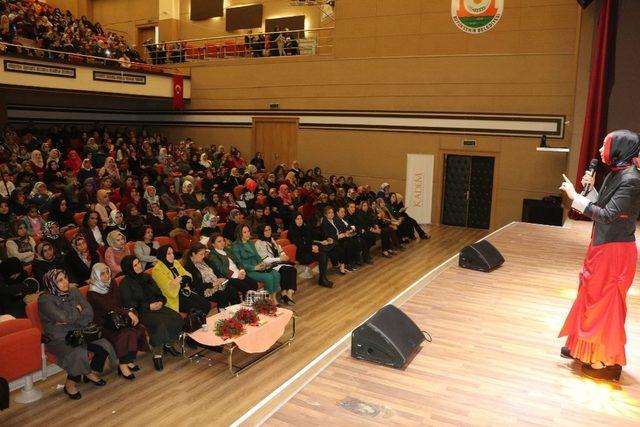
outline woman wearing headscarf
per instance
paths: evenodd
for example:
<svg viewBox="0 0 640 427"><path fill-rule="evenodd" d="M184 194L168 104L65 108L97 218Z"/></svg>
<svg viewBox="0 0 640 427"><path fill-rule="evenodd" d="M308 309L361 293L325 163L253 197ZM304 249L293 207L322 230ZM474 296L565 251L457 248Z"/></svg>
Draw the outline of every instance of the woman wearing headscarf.
<svg viewBox="0 0 640 427"><path fill-rule="evenodd" d="M129 240L135 238L131 234L131 230L130 230L122 212L116 209L111 211L109 215L109 221L107 225L104 230L104 234L108 236L110 232L115 230L119 231Z"/></svg>
<svg viewBox="0 0 640 427"><path fill-rule="evenodd" d="M54 269L47 272L43 278L43 283L48 292L38 298L39 314L44 335L48 340L45 344L46 350L56 356L56 364L67 372L67 379L63 390L71 399L77 400L82 397L76 386L84 376L84 382L91 382L97 386L103 386L107 383L99 377L98 373L102 372L107 357L115 359L115 351L109 342L103 338L74 347L69 346L66 342L66 337L69 332L82 329L92 322L94 317L93 309L77 288L69 286L69 281L64 270ZM89 351L93 352L93 359L89 360Z"/></svg>
<svg viewBox="0 0 640 427"><path fill-rule="evenodd" d="M38 285L34 280L29 278L24 270L24 264L18 259L13 257L5 260L0 264L0 314L7 314L17 318L26 318L25 305L25 296L35 293L38 289Z"/></svg>
<svg viewBox="0 0 640 427"><path fill-rule="evenodd" d="M296 258L301 264L306 265L316 261L319 265L319 270L318 285L326 287L333 288L333 282L327 279L328 249L329 243L326 241L323 242L315 239L313 229L306 224L303 219L302 214L297 214L289 228L287 238L297 247Z"/></svg>
<svg viewBox="0 0 640 427"><path fill-rule="evenodd" d="M47 211L50 207L51 200L53 197L53 193L50 192L44 182L38 181L34 186L32 190L29 195L29 203L37 206L39 210L43 211Z"/></svg>
<svg viewBox="0 0 640 427"><path fill-rule="evenodd" d="M124 195L119 204L119 210L124 211L128 205L133 205L137 208L139 212L146 213L146 203L144 203L139 191L137 187L133 186L125 188Z"/></svg>
<svg viewBox="0 0 640 427"><path fill-rule="evenodd" d="M69 208L69 203L65 198L61 197L55 197L52 201L51 207L48 219L57 223L60 228L61 233L65 232L70 228L76 227L76 225L73 213Z"/></svg>
<svg viewBox="0 0 640 427"><path fill-rule="evenodd" d="M280 298L286 305L296 305L293 299L293 295L297 288L297 271L294 265L290 264L288 255L284 252L282 248L275 240L272 235L272 228L268 225L263 225L258 228L257 236L258 238L255 244L256 250L258 254L268 267L272 268L278 272L280 276Z"/></svg>
<svg viewBox="0 0 640 427"><path fill-rule="evenodd" d="M156 370L163 370L163 351L174 355L178 353L175 348L181 332L183 322L180 315L166 306L167 300L150 276L143 273L144 269L141 262L134 256L128 255L122 261L121 265L124 276L119 286L120 293L124 307L135 309L141 323L148 331L153 353L153 360Z"/></svg>
<svg viewBox="0 0 640 427"><path fill-rule="evenodd" d="M127 242L125 235L118 230L112 230L107 236L107 241L109 246L106 250L104 256L105 262L109 267L114 277L118 275L121 271L120 263L125 256L130 254L126 244Z"/></svg>
<svg viewBox="0 0 640 427"><path fill-rule="evenodd" d="M211 161L208 160L208 157L206 153L202 153L200 156L199 164L205 169L207 169L211 168L212 164Z"/></svg>
<svg viewBox="0 0 640 427"><path fill-rule="evenodd" d="M123 211L126 223L128 224L127 227L132 235L137 235L140 229L145 223L146 220L139 210L135 204L129 204L124 207Z"/></svg>
<svg viewBox="0 0 640 427"><path fill-rule="evenodd" d="M32 275L40 284L46 272L52 269L60 269L64 270L65 268L64 262L58 254L54 246L50 242L43 240L36 245L35 254L36 252L35 258L32 264Z"/></svg>
<svg viewBox="0 0 640 427"><path fill-rule="evenodd" d="M607 134L600 150L601 159L611 169L598 192L594 188L584 196L577 193L572 184L567 178L560 188L573 200L572 207L593 221L591 240L581 272L578 293L559 336L567 336L566 346L560 351L563 357L581 360L583 373L592 378L617 381L626 362L625 345L626 295L634 279L637 263L637 249L635 241L636 221L640 212L640 160L637 156L640 149L640 137L635 133L624 129ZM594 179L588 171L582 179L582 185L593 187Z"/></svg>
<svg viewBox="0 0 640 427"><path fill-rule="evenodd" d="M157 203L153 203L149 205L149 213L147 217L149 225L153 228L154 235L159 236L168 236L173 228L173 224L167 217Z"/></svg>
<svg viewBox="0 0 640 427"><path fill-rule="evenodd" d="M83 234L78 232L71 240L71 245L73 250L68 252L65 256L65 261L66 269L69 275L71 282L82 285L89 280L93 265L100 261L98 253L90 248Z"/></svg>
<svg viewBox="0 0 640 427"><path fill-rule="evenodd" d="M162 291L167 300L166 306L178 312L183 312L188 313L192 310L200 310L206 314L210 309L210 304L204 297L196 293L191 289L190 284L192 277L175 258L173 248L169 245L163 245L158 250L157 257L158 261L152 271L152 277L155 282Z"/></svg>
<svg viewBox="0 0 640 427"><path fill-rule="evenodd" d="M77 173L78 182L83 183L88 179L94 179L94 180L98 178L98 173L93 167L90 159L86 158L81 162L81 167Z"/></svg>
<svg viewBox="0 0 640 427"><path fill-rule="evenodd" d="M16 219L15 215L11 211L8 200L4 199L0 199L0 239L5 240L9 239L13 234L11 228L11 223Z"/></svg>
<svg viewBox="0 0 640 427"><path fill-rule="evenodd" d="M178 220L178 227L172 230L169 235L173 240L178 252L185 252L191 245L197 241L195 233L196 230L192 218L187 215L182 215Z"/></svg>
<svg viewBox="0 0 640 427"><path fill-rule="evenodd" d="M21 220L16 219L12 224L13 237L6 242L7 256L17 258L24 263L29 263L34 260L35 252L35 240L28 234L27 225Z"/></svg>
<svg viewBox="0 0 640 427"><path fill-rule="evenodd" d="M98 177L103 178L107 176L116 182L120 181L120 172L114 158L112 157L107 157L105 161L104 166L98 170Z"/></svg>
<svg viewBox="0 0 640 427"><path fill-rule="evenodd" d="M46 221L44 228L44 240L52 244L55 250L57 255L63 256L67 253L72 250L70 244L64 236L61 231L58 225L55 221Z"/></svg>
<svg viewBox="0 0 640 427"><path fill-rule="evenodd" d="M41 151L37 150L32 150L30 157L30 163L32 171L37 175L39 179L42 179L44 174L45 168L44 160Z"/></svg>
<svg viewBox="0 0 640 427"><path fill-rule="evenodd" d="M133 310L129 310L124 304L117 286L113 283L111 271L107 265L102 263L98 263L93 266L92 270L87 299L93 308L94 314L94 322L103 327L103 335L112 345L119 360L118 374L128 380L132 380L136 377L131 371L139 370L138 366L134 364L138 351L150 352L147 342L145 329L139 322L138 316ZM113 313L118 314L124 319L129 318L130 324L117 330L110 328L110 322L105 319Z"/></svg>
<svg viewBox="0 0 640 427"><path fill-rule="evenodd" d="M76 150L70 150L68 153L67 159L64 163L64 168L68 171L76 175L78 174L82 166L82 160L78 154Z"/></svg>
<svg viewBox="0 0 640 427"><path fill-rule="evenodd" d="M160 198L157 194L155 187L151 185L147 185L145 188L143 198L145 201L147 207L147 211L151 213L151 204L155 203L156 204L160 205Z"/></svg>
<svg viewBox="0 0 640 427"><path fill-rule="evenodd" d="M78 202L80 206L80 210L93 210L93 207L97 201L97 182L92 178L88 178L83 182L82 187L78 195Z"/></svg>
<svg viewBox="0 0 640 427"><path fill-rule="evenodd" d="M197 198L196 198L193 184L189 181L185 180L182 185L182 192L180 196L183 202L186 209L199 209L201 205Z"/></svg>
<svg viewBox="0 0 640 427"><path fill-rule="evenodd" d="M117 209L114 203L110 201L109 195L109 191L105 189L101 189L97 191L97 202L95 205L94 210L99 214L101 221L105 224L109 222L109 216L111 212Z"/></svg>
<svg viewBox="0 0 640 427"><path fill-rule="evenodd" d="M58 162L51 160L47 161L47 167L44 173L43 180L46 185L52 189L61 190L66 186L65 178L61 170L60 170Z"/></svg>
<svg viewBox="0 0 640 427"><path fill-rule="evenodd" d="M227 286L228 280L223 277L218 278L212 268L204 261L207 254L207 247L201 243L195 243L183 254L182 261L185 268L191 275L193 279L191 289L204 297L211 302L215 302L219 310L241 302L240 295L237 289Z"/></svg>

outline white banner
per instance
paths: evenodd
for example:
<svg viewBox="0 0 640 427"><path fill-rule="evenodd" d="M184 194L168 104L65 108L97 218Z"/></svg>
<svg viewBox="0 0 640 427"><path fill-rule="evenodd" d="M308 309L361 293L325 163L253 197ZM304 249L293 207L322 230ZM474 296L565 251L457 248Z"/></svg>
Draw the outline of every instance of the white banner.
<svg viewBox="0 0 640 427"><path fill-rule="evenodd" d="M433 181L434 155L418 154L407 154L407 160L406 186L405 199L405 206L409 215L413 218L420 224L431 224Z"/></svg>

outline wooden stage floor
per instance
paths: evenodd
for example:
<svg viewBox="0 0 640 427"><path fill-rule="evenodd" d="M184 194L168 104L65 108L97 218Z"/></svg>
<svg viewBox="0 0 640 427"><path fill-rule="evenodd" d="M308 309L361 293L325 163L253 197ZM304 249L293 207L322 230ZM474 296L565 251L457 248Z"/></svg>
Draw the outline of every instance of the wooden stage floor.
<svg viewBox="0 0 640 427"><path fill-rule="evenodd" d="M298 315L296 340L291 346L280 351L236 378L229 374L223 359L218 355L219 362L211 363L203 359L196 363L180 358L165 357L165 371L155 372L149 354L138 357L142 370L136 374L137 378L131 382L118 378L112 371L104 376L108 384L99 388L86 383L79 386L83 396L80 401L70 401L57 387L64 382L64 374L57 374L43 382L36 383L36 387L44 393L43 400L27 405L13 404L11 408L0 413L0 426L85 426L89 425L112 426L184 426L228 425L252 408L302 369L307 369L311 361L371 315L392 298L464 247L486 235L486 231L443 226L425 227L432 235L431 241L411 243L407 251L392 259L376 257L374 265L365 267L355 273L340 277L333 272L330 277L336 282L333 289L320 288L313 280L300 281L295 310ZM292 382L290 392L286 388L270 404L277 405L297 388L298 383ZM266 404L262 411L271 411L271 406ZM300 385L307 377L300 376ZM254 417L264 417L260 411Z"/></svg>
<svg viewBox="0 0 640 427"><path fill-rule="evenodd" d="M397 370L352 359L346 350L265 422L266 426L315 425L345 426L350 425L582 425L607 426L640 425L640 301L637 275L628 297L627 342L628 366L624 368L619 387L587 380L580 375L579 364L559 357L559 350L565 340L556 337L576 293L579 270L589 241L590 229L588 225L575 225L563 228L514 223L487 238L504 254L506 261L501 268L489 274L460 269L453 260L437 275L423 280L421 289L402 305L402 309L423 329L428 330L433 337L433 343L426 343L405 371Z"/></svg>

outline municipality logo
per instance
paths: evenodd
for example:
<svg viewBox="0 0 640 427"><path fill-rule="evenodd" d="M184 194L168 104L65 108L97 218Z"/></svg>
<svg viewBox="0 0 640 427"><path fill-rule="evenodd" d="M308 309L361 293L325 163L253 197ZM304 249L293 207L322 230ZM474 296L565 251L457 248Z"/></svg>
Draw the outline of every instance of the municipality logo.
<svg viewBox="0 0 640 427"><path fill-rule="evenodd" d="M486 32L495 26L502 16L504 7L504 0L452 0L451 12L453 21L459 29L465 32L474 34Z"/></svg>

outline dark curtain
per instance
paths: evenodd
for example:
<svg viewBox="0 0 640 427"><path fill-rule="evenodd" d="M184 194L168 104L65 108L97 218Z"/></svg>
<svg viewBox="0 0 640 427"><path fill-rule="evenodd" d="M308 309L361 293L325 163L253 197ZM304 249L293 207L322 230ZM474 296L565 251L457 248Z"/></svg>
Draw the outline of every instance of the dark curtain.
<svg viewBox="0 0 640 427"><path fill-rule="evenodd" d="M599 158L598 151L607 131L606 127L609 98L613 84L615 57L615 43L617 28L617 6L618 0L601 0L599 15L596 27L592 55L591 71L584 126L575 187L579 188L579 183L591 159ZM572 210L569 216L574 219L586 219L582 215Z"/></svg>

